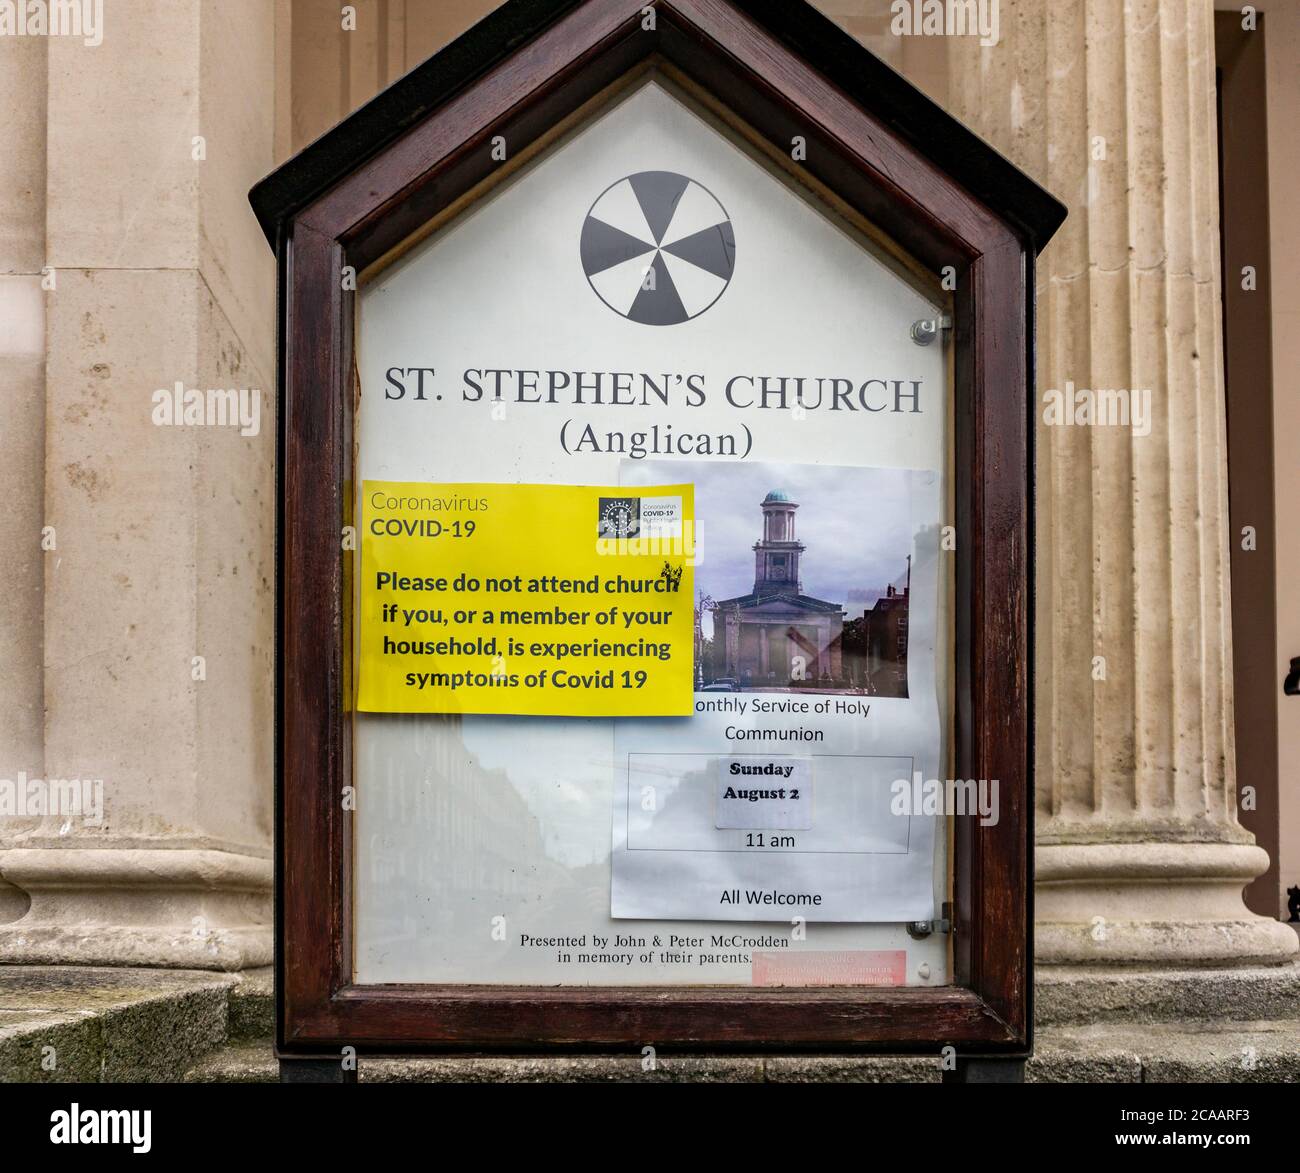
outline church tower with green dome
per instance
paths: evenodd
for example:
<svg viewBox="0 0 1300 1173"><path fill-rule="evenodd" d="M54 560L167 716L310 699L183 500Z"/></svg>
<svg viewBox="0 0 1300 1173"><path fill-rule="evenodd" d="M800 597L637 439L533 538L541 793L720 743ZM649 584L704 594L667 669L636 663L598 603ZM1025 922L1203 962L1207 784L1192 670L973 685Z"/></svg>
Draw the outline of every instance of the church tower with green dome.
<svg viewBox="0 0 1300 1173"><path fill-rule="evenodd" d="M754 544L755 574L753 591L744 596L715 602L715 632L720 630L723 641L724 677L747 687L785 690L797 683L820 682L830 688L843 676L842 637L845 612L841 604L803 594L802 557L805 547L796 537L796 512L800 507L785 490L772 489L762 501L763 527L761 539Z"/></svg>
<svg viewBox="0 0 1300 1173"><path fill-rule="evenodd" d="M764 521L762 539L754 545L755 559L754 594L760 597L775 593L802 594L800 559L805 547L795 537L795 514L799 507L783 489L772 489L761 503Z"/></svg>

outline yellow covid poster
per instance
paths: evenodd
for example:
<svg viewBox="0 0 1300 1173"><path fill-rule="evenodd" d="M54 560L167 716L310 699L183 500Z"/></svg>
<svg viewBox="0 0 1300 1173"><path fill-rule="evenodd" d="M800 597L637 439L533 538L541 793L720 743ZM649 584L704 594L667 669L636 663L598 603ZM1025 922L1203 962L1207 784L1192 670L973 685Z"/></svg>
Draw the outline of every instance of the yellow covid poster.
<svg viewBox="0 0 1300 1173"><path fill-rule="evenodd" d="M363 711L588 716L662 716L690 714L694 683L694 504L692 484L631 488L524 484L436 484L366 481L362 493L358 708Z"/></svg>

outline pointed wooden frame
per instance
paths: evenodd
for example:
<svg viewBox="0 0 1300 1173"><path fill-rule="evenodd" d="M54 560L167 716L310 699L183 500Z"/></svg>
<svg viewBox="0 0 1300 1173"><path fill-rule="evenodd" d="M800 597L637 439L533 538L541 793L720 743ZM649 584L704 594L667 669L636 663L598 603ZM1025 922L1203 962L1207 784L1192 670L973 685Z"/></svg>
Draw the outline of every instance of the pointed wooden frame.
<svg viewBox="0 0 1300 1173"><path fill-rule="evenodd" d="M1031 495L1033 258L1064 213L1054 201L807 8L781 0L802 22L786 21L773 4L725 0L516 0L436 58L443 72L467 78L401 111L405 126L391 127L393 97L381 98L254 190L253 203L276 244L281 277L277 706L277 925L278 1048L286 1056L325 1053L349 1044L364 1052L662 1049L703 1050L934 1051L949 1044L965 1054L1025 1054L1031 1033ZM352 983L352 826L339 797L351 780L351 721L345 707L347 558L339 532L351 512L354 300L343 271L370 267L492 175L494 135L504 136L513 152L538 141L607 87L652 58L668 64L786 154L797 135L806 141L806 171L932 271L955 271L956 667L955 748L957 777L999 779L1001 816L994 826L954 820L954 986L931 988L665 988L361 986ZM522 25L517 47L500 47L483 69L482 46ZM955 163L941 166L923 139L941 135ZM383 117L391 120L384 143L365 142Z"/></svg>

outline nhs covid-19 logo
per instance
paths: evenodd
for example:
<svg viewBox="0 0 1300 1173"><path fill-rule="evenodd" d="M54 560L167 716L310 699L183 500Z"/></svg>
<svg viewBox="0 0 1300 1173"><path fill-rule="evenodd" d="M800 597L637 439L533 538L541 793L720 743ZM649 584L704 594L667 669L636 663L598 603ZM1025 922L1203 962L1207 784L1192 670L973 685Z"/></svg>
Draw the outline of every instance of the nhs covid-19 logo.
<svg viewBox="0 0 1300 1173"><path fill-rule="evenodd" d="M604 303L622 316L644 325L667 326L689 321L709 309L725 292L735 268L735 240L730 218L717 198L701 184L685 176L669 171L644 171L619 180L599 195L588 214L581 234L581 260L590 285Z"/></svg>

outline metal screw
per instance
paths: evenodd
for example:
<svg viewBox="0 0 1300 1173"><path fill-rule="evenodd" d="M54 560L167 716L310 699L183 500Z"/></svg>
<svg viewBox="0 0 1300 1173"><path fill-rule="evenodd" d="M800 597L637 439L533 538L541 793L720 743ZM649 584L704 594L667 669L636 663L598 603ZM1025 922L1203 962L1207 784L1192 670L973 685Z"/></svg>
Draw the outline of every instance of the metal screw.
<svg viewBox="0 0 1300 1173"><path fill-rule="evenodd" d="M914 322L911 327L911 337L915 344L922 346L927 346L931 344L939 332L939 322L934 319L922 319Z"/></svg>

